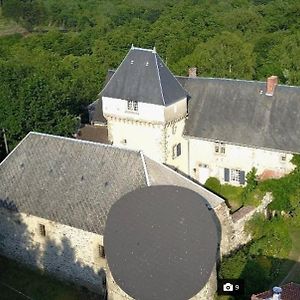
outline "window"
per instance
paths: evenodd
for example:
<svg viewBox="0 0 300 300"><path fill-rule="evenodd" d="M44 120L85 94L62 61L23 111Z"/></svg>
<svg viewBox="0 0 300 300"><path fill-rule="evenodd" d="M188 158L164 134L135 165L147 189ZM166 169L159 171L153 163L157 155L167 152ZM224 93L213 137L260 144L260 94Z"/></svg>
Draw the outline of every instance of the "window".
<svg viewBox="0 0 300 300"><path fill-rule="evenodd" d="M244 171L237 169L231 169L225 168L224 171L224 181L227 182L231 182L229 181L236 182L241 184L245 184L245 171Z"/></svg>
<svg viewBox="0 0 300 300"><path fill-rule="evenodd" d="M230 172L230 177L231 181L240 182L240 173L241 171L237 169L231 169Z"/></svg>
<svg viewBox="0 0 300 300"><path fill-rule="evenodd" d="M99 246L98 251L99 257L104 258L105 258L105 253L104 246L100 245Z"/></svg>
<svg viewBox="0 0 300 300"><path fill-rule="evenodd" d="M45 225L41 224L39 224L39 231L41 236L45 237L46 235Z"/></svg>
<svg viewBox="0 0 300 300"><path fill-rule="evenodd" d="M216 142L215 145L215 153L225 154L225 144L220 142Z"/></svg>
<svg viewBox="0 0 300 300"><path fill-rule="evenodd" d="M224 143L220 143L220 150L221 154L225 154L225 144Z"/></svg>
<svg viewBox="0 0 300 300"><path fill-rule="evenodd" d="M128 101L127 102L127 109L130 111L138 111L138 102L136 101L130 100Z"/></svg>
<svg viewBox="0 0 300 300"><path fill-rule="evenodd" d="M286 161L286 154L282 154L281 157L281 161L284 161L282 162Z"/></svg>
<svg viewBox="0 0 300 300"><path fill-rule="evenodd" d="M178 143L180 144L175 144L177 145L173 146L173 159L174 159L179 156L181 155L181 143Z"/></svg>
<svg viewBox="0 0 300 300"><path fill-rule="evenodd" d="M177 125L176 127L175 123L172 127L172 134L175 134L177 129Z"/></svg>

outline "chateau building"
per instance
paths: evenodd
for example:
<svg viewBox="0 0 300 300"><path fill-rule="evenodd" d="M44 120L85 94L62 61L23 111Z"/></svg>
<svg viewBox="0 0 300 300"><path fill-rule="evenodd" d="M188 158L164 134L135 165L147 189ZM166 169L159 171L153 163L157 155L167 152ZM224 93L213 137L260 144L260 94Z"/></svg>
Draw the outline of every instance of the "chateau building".
<svg viewBox="0 0 300 300"><path fill-rule="evenodd" d="M197 77L197 68L190 68L189 77L174 76L156 52L156 50L132 47L117 69L108 73L107 83L99 95L99 99L89 106L90 121L95 126L106 124L108 131L108 138L113 145L125 147L129 149L141 150L154 160L170 166L203 184L210 177L217 177L221 182L236 185L244 185L246 173L255 167L259 176L263 179L282 176L295 168L291 162L293 153L300 153L300 88L280 85L276 76L269 77L267 83L253 81Z"/></svg>
<svg viewBox="0 0 300 300"><path fill-rule="evenodd" d="M130 192L143 187L161 185L169 185L187 188L195 192L211 214L217 215L220 221L216 221L219 236L221 237L220 254L230 251L230 221L228 209L223 199L164 165L149 158L140 151L130 150L114 146L62 137L30 132L0 165L0 253L6 256L31 266L39 268L57 277L86 287L95 292L105 294L105 280L107 286L108 300L132 299L122 291L112 278L106 259L103 237L107 216L111 206L123 196ZM214 268L207 284L193 299L211 299L216 289L216 268Z"/></svg>

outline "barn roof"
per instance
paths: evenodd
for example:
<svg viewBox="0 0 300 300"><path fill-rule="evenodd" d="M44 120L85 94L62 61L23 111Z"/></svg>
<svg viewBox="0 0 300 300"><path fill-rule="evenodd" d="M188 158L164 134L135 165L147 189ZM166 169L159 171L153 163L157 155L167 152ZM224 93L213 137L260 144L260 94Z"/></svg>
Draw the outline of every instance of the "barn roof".
<svg viewBox="0 0 300 300"><path fill-rule="evenodd" d="M164 63L155 50L144 49L140 48L132 47L107 84L101 93L102 96L106 97L129 100L133 100L146 103L167 106L187 96L186 92Z"/></svg>
<svg viewBox="0 0 300 300"><path fill-rule="evenodd" d="M172 184L172 185L188 187L202 195L213 208L224 201L210 192L181 176L164 165L156 163L146 157L140 152L125 149L103 144L31 132L21 142L0 165L0 206L37 216L94 233L103 234L106 218L111 206L121 197L127 193L141 187L152 185Z"/></svg>

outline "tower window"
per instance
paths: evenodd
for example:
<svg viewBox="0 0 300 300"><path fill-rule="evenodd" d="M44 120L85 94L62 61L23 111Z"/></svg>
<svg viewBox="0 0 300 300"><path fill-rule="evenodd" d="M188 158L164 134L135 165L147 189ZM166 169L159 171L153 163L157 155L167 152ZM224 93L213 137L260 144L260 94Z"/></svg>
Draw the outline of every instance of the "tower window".
<svg viewBox="0 0 300 300"><path fill-rule="evenodd" d="M45 237L46 235L45 225L41 224L39 224L39 231L41 236Z"/></svg>
<svg viewBox="0 0 300 300"><path fill-rule="evenodd" d="M138 111L138 103L137 101L129 100L127 102L127 109L130 111Z"/></svg>
<svg viewBox="0 0 300 300"><path fill-rule="evenodd" d="M181 143L174 145L173 148L173 159L174 159L179 156L181 155Z"/></svg>

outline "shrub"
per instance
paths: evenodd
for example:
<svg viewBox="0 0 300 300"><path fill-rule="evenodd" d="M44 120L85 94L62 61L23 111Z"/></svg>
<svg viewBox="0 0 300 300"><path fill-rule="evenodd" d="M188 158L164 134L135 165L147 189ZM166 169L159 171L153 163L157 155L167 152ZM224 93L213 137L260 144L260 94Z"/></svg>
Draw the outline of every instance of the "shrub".
<svg viewBox="0 0 300 300"><path fill-rule="evenodd" d="M220 194L221 192L221 185L220 181L216 178L214 177L210 177L210 179L209 177L205 183L205 187L213 192L217 194Z"/></svg>

